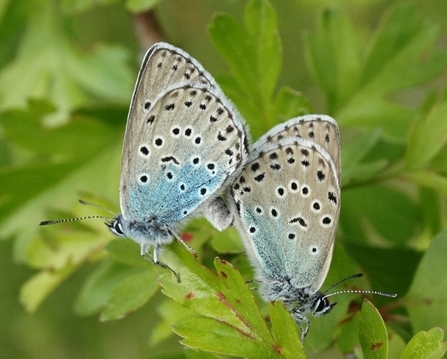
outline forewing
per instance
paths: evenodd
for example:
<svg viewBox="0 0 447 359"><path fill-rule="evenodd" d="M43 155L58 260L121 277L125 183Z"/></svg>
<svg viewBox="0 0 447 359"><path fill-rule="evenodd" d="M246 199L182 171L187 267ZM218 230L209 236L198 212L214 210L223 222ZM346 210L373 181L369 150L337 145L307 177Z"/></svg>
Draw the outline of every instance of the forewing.
<svg viewBox="0 0 447 359"><path fill-rule="evenodd" d="M230 101L225 96L210 74L194 59L181 50L163 42L153 46L146 54L142 64L133 95L125 135L121 168L121 182L120 187L121 209L124 217L139 221L155 215L161 223L176 222L190 214L201 204L213 197L223 184L241 165L246 159L247 140L241 117Z"/></svg>
<svg viewBox="0 0 447 359"><path fill-rule="evenodd" d="M132 205L122 208L123 213L130 214L131 218L140 219L154 214L161 223L176 222L188 215L215 194L226 180L240 167L244 156L244 146L245 135L236 124L238 118L214 95L206 90L188 87L172 90L156 101L147 114L147 120L141 123L133 138L132 150L128 152L129 158L122 158L127 164L127 176L135 176L134 180L126 182L122 188L123 196L131 199Z"/></svg>

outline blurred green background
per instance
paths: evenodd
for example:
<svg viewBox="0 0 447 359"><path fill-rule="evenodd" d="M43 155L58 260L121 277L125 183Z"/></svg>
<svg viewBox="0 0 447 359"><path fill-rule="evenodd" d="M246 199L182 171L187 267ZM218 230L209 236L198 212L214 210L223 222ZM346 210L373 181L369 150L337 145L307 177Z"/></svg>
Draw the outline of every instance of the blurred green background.
<svg viewBox="0 0 447 359"><path fill-rule="evenodd" d="M118 212L119 161L128 105L141 58L151 39L167 41L191 54L219 81L247 119L255 139L282 118L273 118L266 122L253 116L240 100L244 95L231 93L230 67L209 37L208 29L216 13L228 13L243 25L246 1L228 0L128 0L0 0L0 289L0 358L183 358L178 336L153 333L162 318L164 296L159 292L139 310L121 320L100 322L97 308L88 311L78 303L81 289L107 255L104 251L81 259L33 302L32 293L21 291L22 285L39 271L52 268L64 269L66 264L52 262L41 248L41 235L50 246L66 227L52 228L42 235L37 225L40 220L92 214L92 208L82 208L75 202L80 197L97 201ZM413 283L417 265L436 234L440 233L446 224L446 137L441 135L447 132L445 50L447 46L446 18L447 4L445 0L411 1L346 0L342 1L304 0L300 1L271 1L277 17L283 60L276 87L287 86L300 92L306 99L303 112L327 113L340 121L345 173L341 224L339 238L346 251L367 272L373 289L395 291L402 297ZM430 36L434 39L420 55L420 60L433 65L424 73L412 72L394 89L383 97L399 105L405 119L390 125L385 115L376 123L366 122L374 109L367 113L352 111L354 104L348 102L359 92L354 85L343 97L331 78L324 78L324 61L330 62L337 49L318 47L318 53L311 51L311 40L305 35L325 30L323 9L332 8L349 19L355 38L352 43L339 45L342 50L363 49L356 54L362 67L374 44L373 37L392 9L401 4L412 5L414 10L408 22L427 29L420 41ZM93 244L102 248L111 238L99 220L95 228L103 237L91 233ZM250 272L244 260L235 253L225 256L243 272ZM411 336L408 321L394 329L406 339ZM417 32L399 35L397 27L396 41L417 40ZM216 254L216 247L205 246L204 261L210 261ZM337 74L346 85L357 80L350 75ZM333 32L330 44L337 43L337 36L346 40L346 34ZM425 148L426 143L437 143L436 148ZM19 298L34 313L27 313ZM446 323L429 322L447 329ZM447 305L447 296L443 291L440 296ZM149 22L156 30L143 29ZM426 151L428 160L417 154ZM404 309L395 315L408 316ZM90 225L80 223L75 229ZM351 54L344 52L348 63ZM432 55L440 49L443 55Z"/></svg>

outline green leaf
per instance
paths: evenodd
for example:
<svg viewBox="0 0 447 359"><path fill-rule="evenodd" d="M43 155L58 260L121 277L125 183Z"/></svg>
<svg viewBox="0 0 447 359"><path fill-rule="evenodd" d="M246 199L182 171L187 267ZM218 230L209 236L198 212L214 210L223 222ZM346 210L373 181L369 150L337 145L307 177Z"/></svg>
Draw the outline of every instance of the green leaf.
<svg viewBox="0 0 447 359"><path fill-rule="evenodd" d="M406 134L410 126L411 120L414 116L414 110L408 108L401 105L385 101L381 98L377 98L368 93L362 93L360 90L350 101L347 105L334 115L337 120L340 127L356 127L373 128L380 127L383 131L385 136L394 142L403 143L406 139Z"/></svg>
<svg viewBox="0 0 447 359"><path fill-rule="evenodd" d="M194 348L198 348L202 350L209 351L219 354L229 355L247 358L260 359L268 357L271 358L282 358L267 342L261 341L255 341L244 333L235 330L226 324L207 318L189 318L176 323L173 326L174 331L179 335L183 337L182 344Z"/></svg>
<svg viewBox="0 0 447 359"><path fill-rule="evenodd" d="M84 311L96 310L103 307L100 318L104 321L120 319L135 311L145 304L158 290L157 278L160 273L164 273L163 269L157 266L141 257L140 252L140 248L138 244L128 239L118 239L111 242L107 245L107 250L112 258L116 261L112 264L107 264L92 275L81 292L81 296L78 300L77 307Z"/></svg>
<svg viewBox="0 0 447 359"><path fill-rule="evenodd" d="M328 105L328 113L332 113L350 98L358 85L361 74L360 60L357 35L349 19L345 13L336 8L325 8L321 13L318 20L318 26L315 33L309 34L304 38L305 42L305 53L307 65L316 82L320 85L325 92Z"/></svg>
<svg viewBox="0 0 447 359"><path fill-rule="evenodd" d="M35 200L34 196L43 193L65 179L76 167L81 165L77 163L49 164L42 164L21 165L13 167L5 167L0 170L0 180L3 187L3 191L0 206L0 217L2 218L4 234L9 233L8 226L5 222L11 217L15 217L16 221L12 225L14 229L12 231L22 232L23 230L17 222L19 217L16 211L21 212L27 204ZM35 232L37 231L37 222L44 219L42 214L36 215L29 217L30 221L36 223ZM51 176L46 177L41 174L51 172Z"/></svg>
<svg viewBox="0 0 447 359"><path fill-rule="evenodd" d="M381 22L369 45L369 49L362 82L376 83L376 91L384 92L393 91L408 87L432 78L445 66L445 52L430 49L439 33L439 26L422 18L415 7L410 5L400 5L391 7L383 17ZM425 58L420 58L423 53ZM398 67L400 72L396 73Z"/></svg>
<svg viewBox="0 0 447 359"><path fill-rule="evenodd" d="M86 316L94 314L100 311L104 306L117 284L123 280L136 272L135 268L110 260L106 260L99 264L84 283L78 296L75 302L75 311L80 315Z"/></svg>
<svg viewBox="0 0 447 359"><path fill-rule="evenodd" d="M62 270L56 271L42 271L36 274L26 281L23 285L20 291L20 301L27 311L32 313L36 311L42 303L45 298L73 272L75 268L72 266L65 266Z"/></svg>
<svg viewBox="0 0 447 359"><path fill-rule="evenodd" d="M433 172L428 170L420 170L412 172L405 173L403 178L410 180L418 185L438 191L444 194L447 194L447 178L444 176Z"/></svg>
<svg viewBox="0 0 447 359"><path fill-rule="evenodd" d="M216 232L212 237L211 244L212 248L218 253L231 253L235 254L243 252L244 248L239 235L235 228L229 228L224 231L220 232Z"/></svg>
<svg viewBox="0 0 447 359"><path fill-rule="evenodd" d="M418 267L411 287L405 299L405 304L409 314L414 332L425 330L435 327L447 328L447 312L445 309L447 306L447 278L445 274L447 271L447 265L445 259L447 255L447 232L443 231L436 236L432 241L430 246L423 257Z"/></svg>
<svg viewBox="0 0 447 359"><path fill-rule="evenodd" d="M416 121L410 132L406 156L406 167L410 169L419 169L429 163L447 143L447 102L435 105L426 118Z"/></svg>
<svg viewBox="0 0 447 359"><path fill-rule="evenodd" d="M377 309L372 304L372 303L365 299L362 306L359 321L359 338L363 353L365 359L377 359L381 358L386 359L388 358L388 344L387 331L383 321Z"/></svg>
<svg viewBox="0 0 447 359"><path fill-rule="evenodd" d="M404 349L406 345L406 343L403 338L396 333L390 331L389 336L389 358L400 358L401 354Z"/></svg>
<svg viewBox="0 0 447 359"><path fill-rule="evenodd" d="M105 236L98 235L99 232L91 231L71 231L59 232L56 238L53 232L46 231L39 237L31 241L28 247L26 259L28 264L36 268L42 268L48 270L54 269L59 270L67 266L76 266L81 264L87 260L102 252L105 245L110 239Z"/></svg>
<svg viewBox="0 0 447 359"><path fill-rule="evenodd" d="M386 159L365 163L361 163L348 169L343 175L343 186L347 187L353 185L355 186L362 183L368 183L372 181L384 170L385 170L389 163Z"/></svg>
<svg viewBox="0 0 447 359"><path fill-rule="evenodd" d="M102 321L106 321L120 319L135 311L144 305L157 292L158 288L157 278L158 274L156 271L141 268L138 272L122 280L113 290L101 314L100 318Z"/></svg>
<svg viewBox="0 0 447 359"><path fill-rule="evenodd" d="M247 5L245 11L245 28L238 24L235 19L225 14L220 14L215 17L209 28L210 35L214 43L226 60L240 87L248 94L255 95L254 102L259 105L262 101L269 102L273 93L274 88L279 72L282 58L277 28L277 20L272 6L266 0L251 0Z"/></svg>
<svg viewBox="0 0 447 359"><path fill-rule="evenodd" d="M305 98L303 94L295 90L288 87L281 87L278 92L275 98L274 102L274 106L272 116L277 119L278 122L282 122L286 121L291 118L298 116L304 115L310 112L311 106L310 102Z"/></svg>
<svg viewBox="0 0 447 359"><path fill-rule="evenodd" d="M32 151L32 157L0 170L0 178L3 190L0 212L2 220L2 229L5 236L15 233L16 239L15 255L24 261L26 249L39 230L38 223L48 218L43 209L49 206L75 210L78 218L93 213L91 208L85 213L86 206L77 205L71 208L81 193L85 199L85 193L94 193L98 196L115 196L118 187L119 171L120 146L116 146L117 136L122 137L122 127L105 127L98 119L79 117L80 121L74 121L61 126L49 128L41 124L43 115L49 111L45 102L32 102L27 110L8 111L4 119L5 133L18 148L22 147ZM29 223L35 223L35 226L23 226L22 218L27 218ZM79 137L88 142L84 146L79 145ZM61 225L52 226L55 232ZM108 118L117 116L109 113ZM97 221L101 227L105 227L101 222ZM84 210L79 212L80 207Z"/></svg>
<svg viewBox="0 0 447 359"><path fill-rule="evenodd" d="M255 54L247 51L247 49L240 48L241 43L248 47L247 33L244 28L234 18L227 14L217 14L210 25L209 28L210 37L219 51L226 61L231 71L239 86L247 92L249 92L249 84L256 82L255 73L252 69L252 65L255 59Z"/></svg>
<svg viewBox="0 0 447 359"><path fill-rule="evenodd" d="M411 285L417 267L424 253L408 248L397 247L393 248L382 248L358 242L349 238L343 238L342 245L352 259L361 266L362 270L369 279L371 288L378 291L391 292L397 293L399 297L407 292ZM386 299L388 303L396 299ZM387 273L393 273L392 277ZM399 257L399 261L394 260Z"/></svg>
<svg viewBox="0 0 447 359"><path fill-rule="evenodd" d="M401 189L397 190L390 186L378 185L347 188L342 192L342 202L343 209L340 215L340 226L352 237L359 241L379 235L386 240L396 244L403 244L410 238L421 225L421 218L420 209L415 201L408 197ZM390 219L390 213L394 215Z"/></svg>
<svg viewBox="0 0 447 359"><path fill-rule="evenodd" d="M429 167L435 170L439 173L446 173L447 169L447 147L443 147L438 153L432 160L429 165Z"/></svg>
<svg viewBox="0 0 447 359"><path fill-rule="evenodd" d="M337 337L337 345L341 352L346 353L353 352L359 341L359 332L358 334L359 323L360 311L355 313L353 317L348 320L342 322L339 327L339 331Z"/></svg>
<svg viewBox="0 0 447 359"><path fill-rule="evenodd" d="M255 69L256 80L251 84L256 85L261 101L267 103L271 100L273 93L280 71L282 63L282 50L278 30L277 18L272 5L267 0L250 0L247 4L244 14L245 25L249 37L250 45L254 51L255 62L250 66Z"/></svg>
<svg viewBox="0 0 447 359"><path fill-rule="evenodd" d="M244 28L235 19L226 14L220 14L215 17L209 28L209 33L214 44L225 59L235 80L236 85L240 92L239 96L233 98L244 117L258 124L251 129L256 137L260 136L267 129L275 124L273 94L281 67L282 59L282 51L278 32L276 15L273 8L267 0L250 0L246 6L244 16ZM225 91L229 94L225 83L221 83Z"/></svg>
<svg viewBox="0 0 447 359"><path fill-rule="evenodd" d="M443 217L441 204L442 200L438 192L432 189L428 189L423 187L419 189L419 194L422 212L424 216L424 220L425 228L431 236L440 232L444 228L442 218Z"/></svg>
<svg viewBox="0 0 447 359"><path fill-rule="evenodd" d="M42 102L30 101L27 110L19 109L3 112L0 122L3 128L5 137L17 145L31 151L35 154L41 154L58 156L62 156L66 159L74 158L80 160L85 158L107 146L110 139L116 133L114 129L95 118L80 116L76 116L71 122L61 126L49 128L43 124L44 117L52 113L52 109L48 109L48 104ZM79 138L86 140L83 146L79 146Z"/></svg>
<svg viewBox="0 0 447 359"><path fill-rule="evenodd" d="M52 1L38 3L30 17L23 35L17 57L0 71L0 108L24 107L28 98L51 98L58 110L57 119L64 119L71 110L80 106L95 103L91 95L116 101L127 102L131 92L133 82L131 73L125 63L127 59L127 53L123 48L98 46L90 53L83 53L74 48L66 35L62 21L63 17L59 15L59 3Z"/></svg>
<svg viewBox="0 0 447 359"><path fill-rule="evenodd" d="M220 354L253 358L277 357L292 358L299 346L299 338L296 331L296 327L288 333L288 338L295 338L298 342L286 340L283 336L279 337L282 329L292 328L293 322L290 317L286 320L284 316L288 314L271 307L273 334L268 328L254 300L253 295L236 269L230 264L217 258L214 262L217 275L195 261L194 257L179 244L175 243L169 247L175 251L165 250L163 260L180 275L181 283L178 283L170 273L164 275L160 278L163 293L172 298L185 307L200 315L199 318L185 318L176 322L174 326L175 332L184 338L183 343L187 346ZM285 328L279 327L286 324Z"/></svg>
<svg viewBox="0 0 447 359"><path fill-rule="evenodd" d="M380 159L372 162L366 163L361 162L379 141L381 136L380 128L375 130L367 131L357 136L347 144L343 146L342 167L342 183L344 188L351 183L349 182L358 182L367 181L376 175L387 166L388 162L386 159Z"/></svg>
<svg viewBox="0 0 447 359"><path fill-rule="evenodd" d="M202 351L194 350L188 348L184 350L184 354L185 353L187 359L214 359L223 358L222 356L214 355L214 354Z"/></svg>
<svg viewBox="0 0 447 359"><path fill-rule="evenodd" d="M349 142L343 146L342 166L343 172L342 172L345 177L345 172L349 171L350 167L353 167L360 163L364 158L378 142L380 139L382 132L380 129L373 129L375 130L366 131L356 136Z"/></svg>
<svg viewBox="0 0 447 359"><path fill-rule="evenodd" d="M340 126L382 128L386 136L402 142L406 140L406 132L416 111L388 100L390 95L407 88L434 78L443 71L447 63L447 55L445 51L432 49L439 32L439 26L423 20L413 6L392 7L366 48L360 48L361 42L351 27L349 19L338 9L327 9L322 13L316 34L309 35L306 40L306 49L307 64L325 92L328 105L328 112L334 115ZM364 63L359 62L361 58L365 58Z"/></svg>
<svg viewBox="0 0 447 359"><path fill-rule="evenodd" d="M418 333L412 338L403 351L399 359L411 359L415 358L434 359L442 358L446 351L447 347L447 343L443 341L444 337L444 331L439 328L434 328L427 332L422 331Z"/></svg>
<svg viewBox="0 0 447 359"><path fill-rule="evenodd" d="M246 322L242 322L237 314L240 310L244 313L248 309L252 323L258 330L263 329L255 337L259 335L264 338L268 339L270 335L260 313L256 308L253 297L243 280L235 269L228 263L216 259L214 263L219 274L221 280L217 280L216 275L197 263L193 257L189 252L181 251L179 253L183 263L174 257L168 255L167 250L163 260L180 275L181 282L179 285L174 278L166 275L162 277L161 282L164 293L189 309L202 315L213 317L218 315L220 321L227 323L243 332L251 333L251 325ZM226 285L229 285L236 290L234 292L230 292ZM236 280L238 284L233 284L231 279ZM172 247L178 247L177 242Z"/></svg>
<svg viewBox="0 0 447 359"><path fill-rule="evenodd" d="M63 232L59 232L56 237L51 230L43 230L42 235L29 241L24 257L29 265L42 270L21 287L21 299L26 308L31 311L35 311L42 302L52 291L58 285L88 260L95 258L100 257L108 238L103 236L97 235L100 231L95 231L93 227L86 231L87 227L79 226L85 230L79 231L66 230ZM65 224L65 227L70 229L75 226ZM36 290L35 286L39 286L39 290Z"/></svg>
<svg viewBox="0 0 447 359"><path fill-rule="evenodd" d="M131 240L126 238L127 239L116 239L112 241L108 244L106 248L109 253L111 258L121 263L126 264L130 266L146 268L150 268L155 265L141 257L140 250L140 246L135 242Z"/></svg>
<svg viewBox="0 0 447 359"><path fill-rule="evenodd" d="M156 326L151 329L149 340L149 343L151 346L156 345L162 342L168 338L174 335L171 324L183 318L190 317L194 314L193 313L176 302L169 299L170 298L165 298L166 300L161 301L157 302L156 311L159 316L162 320L157 323Z"/></svg>
<svg viewBox="0 0 447 359"><path fill-rule="evenodd" d="M281 355L286 358L306 358L306 356L297 331L297 326L282 302L276 301L278 302L271 302L269 306L269 312L270 316L272 333L278 344L281 349Z"/></svg>

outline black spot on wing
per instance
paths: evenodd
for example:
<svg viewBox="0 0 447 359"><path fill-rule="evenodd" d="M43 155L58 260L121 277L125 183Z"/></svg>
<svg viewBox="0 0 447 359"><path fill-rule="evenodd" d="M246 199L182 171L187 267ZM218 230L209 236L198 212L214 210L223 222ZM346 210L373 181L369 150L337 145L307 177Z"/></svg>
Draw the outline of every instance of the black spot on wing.
<svg viewBox="0 0 447 359"><path fill-rule="evenodd" d="M178 160L173 156L167 156L162 158L161 157L161 162L171 162L171 161L178 165L180 164Z"/></svg>

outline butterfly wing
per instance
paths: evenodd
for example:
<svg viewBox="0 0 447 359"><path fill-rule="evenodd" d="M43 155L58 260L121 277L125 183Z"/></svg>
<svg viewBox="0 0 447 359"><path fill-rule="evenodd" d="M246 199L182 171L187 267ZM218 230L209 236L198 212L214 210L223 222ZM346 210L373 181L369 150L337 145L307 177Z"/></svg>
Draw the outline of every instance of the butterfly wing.
<svg viewBox="0 0 447 359"><path fill-rule="evenodd" d="M320 145L331 157L337 169L337 175L340 180L340 169L341 165L340 156L339 131L337 123L332 117L325 115L318 115L312 114L291 119L274 127L261 137L254 146L253 152L262 151L263 146L268 144L277 142L284 138L293 137L299 137L308 139Z"/></svg>
<svg viewBox="0 0 447 359"><path fill-rule="evenodd" d="M295 119L270 131L255 144L252 154L244 169L231 188L231 192L238 214L236 218L250 258L256 269L258 279L265 281L289 281L297 288L309 287L309 292L315 292L319 289L327 274L332 255L340 208L340 192L338 170L333 158L321 145L309 139L291 135L278 138L278 134L290 132L290 124L297 123L300 129L309 124ZM339 158L338 149L338 128L333 137L334 143L331 154L336 151L334 158Z"/></svg>
<svg viewBox="0 0 447 359"><path fill-rule="evenodd" d="M197 210L200 205L208 204L218 195L224 183L228 181L246 160L246 134L241 118L231 103L224 95L209 73L205 71L199 63L184 52L168 44L160 43L152 47L147 53L143 61L133 95L126 130L123 148L120 188L122 213L125 219L138 221L153 216L157 218L158 223L168 224L177 223Z"/></svg>

